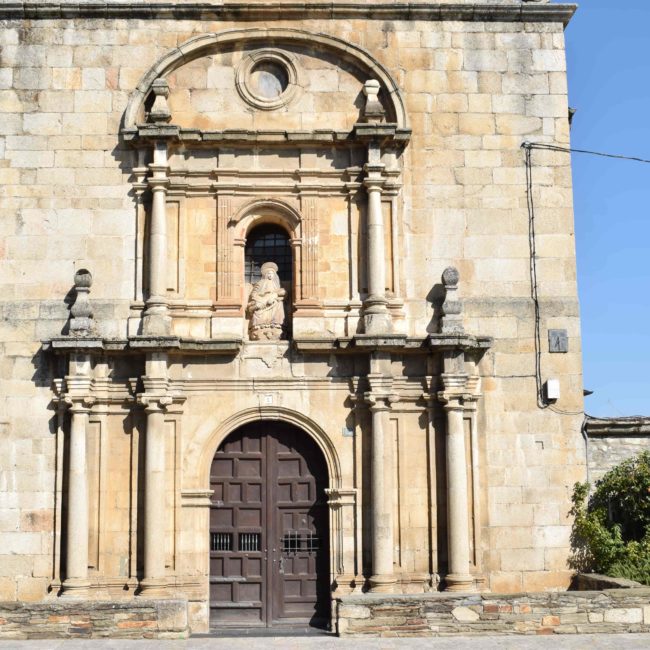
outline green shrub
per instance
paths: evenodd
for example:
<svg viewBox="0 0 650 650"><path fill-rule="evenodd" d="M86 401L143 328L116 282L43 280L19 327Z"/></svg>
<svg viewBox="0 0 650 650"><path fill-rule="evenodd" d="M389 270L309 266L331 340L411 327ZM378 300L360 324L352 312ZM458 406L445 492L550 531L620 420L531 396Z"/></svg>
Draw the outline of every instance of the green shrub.
<svg viewBox="0 0 650 650"><path fill-rule="evenodd" d="M573 505L570 513L575 517L572 532L572 554L569 566L579 571L591 571L612 576L630 579L650 585L650 452L646 451L622 463L603 476L596 484L593 494L589 497L589 483L575 483L572 499Z"/></svg>

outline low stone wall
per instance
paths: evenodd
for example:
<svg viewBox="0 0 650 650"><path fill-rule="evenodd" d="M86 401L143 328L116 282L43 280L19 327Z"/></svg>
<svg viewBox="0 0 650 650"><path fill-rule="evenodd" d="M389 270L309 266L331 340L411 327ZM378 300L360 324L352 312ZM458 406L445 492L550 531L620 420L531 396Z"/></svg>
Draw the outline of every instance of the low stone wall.
<svg viewBox="0 0 650 650"><path fill-rule="evenodd" d="M644 588L644 584L623 578L619 578L593 573L581 573L576 575L572 581L570 589L573 591L596 591L614 589Z"/></svg>
<svg viewBox="0 0 650 650"><path fill-rule="evenodd" d="M337 631L342 636L429 636L497 634L559 634L629 632L650 632L650 587L601 591L533 593L510 595L484 594L431 594L403 596L399 595L371 594L346 596L337 601Z"/></svg>
<svg viewBox="0 0 650 650"><path fill-rule="evenodd" d="M187 601L181 599L169 600L146 600L134 599L122 601L64 601L32 603L12 602L0 602L0 640L18 639L65 638L136 638L169 639L187 638L189 634L187 611Z"/></svg>
<svg viewBox="0 0 650 650"><path fill-rule="evenodd" d="M589 480L593 484L608 471L625 460L642 452L650 450L650 417L637 416L633 417L598 418L587 416L584 426L588 439L588 458Z"/></svg>

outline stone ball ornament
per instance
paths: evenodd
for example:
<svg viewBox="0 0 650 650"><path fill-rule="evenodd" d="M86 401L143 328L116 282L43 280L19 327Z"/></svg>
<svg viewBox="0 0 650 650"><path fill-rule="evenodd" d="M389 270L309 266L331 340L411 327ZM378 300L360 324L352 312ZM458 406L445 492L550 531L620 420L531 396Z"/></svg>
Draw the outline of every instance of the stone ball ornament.
<svg viewBox="0 0 650 650"><path fill-rule="evenodd" d="M80 269L75 272L73 280L75 288L87 288L89 289L92 285L92 275L90 271L86 269Z"/></svg>
<svg viewBox="0 0 650 650"><path fill-rule="evenodd" d="M445 286L454 286L458 285L460 277L459 271L454 267L449 266L445 269L442 274L442 279Z"/></svg>

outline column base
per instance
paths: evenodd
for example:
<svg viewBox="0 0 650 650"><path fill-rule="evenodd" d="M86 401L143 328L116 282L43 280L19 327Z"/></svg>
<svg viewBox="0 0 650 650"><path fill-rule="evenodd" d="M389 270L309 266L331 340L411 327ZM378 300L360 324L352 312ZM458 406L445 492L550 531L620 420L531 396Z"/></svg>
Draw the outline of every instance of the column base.
<svg viewBox="0 0 650 650"><path fill-rule="evenodd" d="M171 318L169 314L167 301L163 298L153 296L147 301L145 311L143 317L143 334L153 336L169 336L171 332Z"/></svg>
<svg viewBox="0 0 650 650"><path fill-rule="evenodd" d="M86 579L76 578L67 578L62 585L62 591L61 598L73 598L86 599L89 595L90 581Z"/></svg>
<svg viewBox="0 0 650 650"><path fill-rule="evenodd" d="M386 313L364 313L363 319L364 325L364 333L377 335L382 334L390 334L392 330L392 323L390 314Z"/></svg>
<svg viewBox="0 0 650 650"><path fill-rule="evenodd" d="M374 575L369 578L370 592L375 593L397 593L397 578L393 575Z"/></svg>
<svg viewBox="0 0 650 650"><path fill-rule="evenodd" d="M354 575L348 574L341 574L336 576L335 580L336 584L336 589L334 593L338 596L339 595L345 595L353 593L356 583L356 579Z"/></svg>
<svg viewBox="0 0 650 650"><path fill-rule="evenodd" d="M139 584L139 590L137 594L138 597L151 598L163 598L172 596L167 583L164 579L143 579Z"/></svg>
<svg viewBox="0 0 650 650"><path fill-rule="evenodd" d="M363 316L364 330L365 334L389 334L392 330L392 319L388 311L386 298L382 296L376 296L370 295L364 302Z"/></svg>
<svg viewBox="0 0 650 650"><path fill-rule="evenodd" d="M446 586L444 591L455 592L476 592L477 590L475 580L473 576L469 574L448 574L445 578Z"/></svg>
<svg viewBox="0 0 650 650"><path fill-rule="evenodd" d="M153 314L149 315L145 315L143 319L143 325L142 329L145 336L169 336L171 332L171 317L167 316L162 316L158 314Z"/></svg>

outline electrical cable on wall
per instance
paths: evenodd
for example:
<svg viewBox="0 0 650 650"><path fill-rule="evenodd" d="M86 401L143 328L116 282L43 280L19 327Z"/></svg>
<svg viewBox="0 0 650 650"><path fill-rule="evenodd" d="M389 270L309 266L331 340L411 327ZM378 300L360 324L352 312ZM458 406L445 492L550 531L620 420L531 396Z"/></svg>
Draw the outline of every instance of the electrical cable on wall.
<svg viewBox="0 0 650 650"><path fill-rule="evenodd" d="M531 161L532 147L528 143L524 143L526 162L526 180L527 202L529 221L529 247L531 295L534 308L534 328L535 362L536 393L537 405L541 410L550 406L544 401L541 371L541 346L540 309L538 293L536 254L535 221L535 214L533 194L532 159Z"/></svg>
<svg viewBox="0 0 650 650"><path fill-rule="evenodd" d="M650 164L650 160L637 157L586 150L566 147L544 143L539 143L523 142L522 147L527 150L537 149L555 151L567 153L577 153L597 156L602 157Z"/></svg>
<svg viewBox="0 0 650 650"><path fill-rule="evenodd" d="M582 415L585 411L565 411L546 401L544 397L541 367L542 354L541 345L541 321L538 291L535 227L535 208L533 194L532 149L553 151L565 153L577 153L650 164L650 160L636 157L563 147L556 145L544 143L533 143L526 141L521 145L525 152L527 205L529 220L530 279L531 283L531 296L534 307L534 319L535 369L537 406L541 409L549 409L556 413L566 415Z"/></svg>

